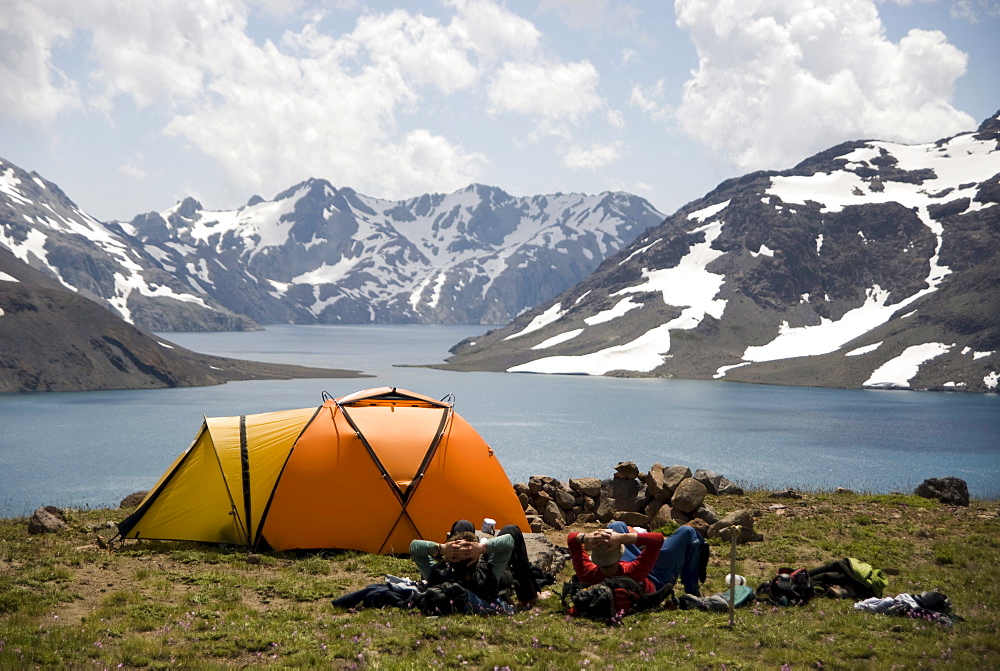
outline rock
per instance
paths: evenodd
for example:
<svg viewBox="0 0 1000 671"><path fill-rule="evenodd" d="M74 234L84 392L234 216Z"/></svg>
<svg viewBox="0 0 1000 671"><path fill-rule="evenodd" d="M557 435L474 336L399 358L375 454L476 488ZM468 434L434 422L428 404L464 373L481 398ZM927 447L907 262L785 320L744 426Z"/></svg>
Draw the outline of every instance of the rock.
<svg viewBox="0 0 1000 671"><path fill-rule="evenodd" d="M726 478L713 471L697 469L692 477L705 485L709 493L715 495L735 495L740 496L745 493L743 489Z"/></svg>
<svg viewBox="0 0 1000 671"><path fill-rule="evenodd" d="M742 496L745 494L745 490L740 486L732 482L723 476L721 476L717 485L718 495L723 496Z"/></svg>
<svg viewBox="0 0 1000 671"><path fill-rule="evenodd" d="M669 492L669 496L672 496L676 489L683 480L691 477L692 473L688 467L679 465L675 465L664 469L664 483L666 488Z"/></svg>
<svg viewBox="0 0 1000 671"><path fill-rule="evenodd" d="M536 533L540 533L543 531L544 525L543 521L540 516L536 515L529 515L526 516L531 532Z"/></svg>
<svg viewBox="0 0 1000 671"><path fill-rule="evenodd" d="M544 487L546 483L552 479L549 476L535 475L530 476L528 481L529 495L533 497L537 495Z"/></svg>
<svg viewBox="0 0 1000 671"><path fill-rule="evenodd" d="M699 519L705 521L707 526L713 524L719 520L719 517L715 509L710 505L703 503L692 515L693 519Z"/></svg>
<svg viewBox="0 0 1000 671"><path fill-rule="evenodd" d="M672 519L672 510L669 505L661 505L654 515L649 516L648 528L654 530L662 527L668 524Z"/></svg>
<svg viewBox="0 0 1000 671"><path fill-rule="evenodd" d="M615 519L623 522L632 528L637 526L646 528L649 523L649 517L642 513L629 511L617 511L615 514Z"/></svg>
<svg viewBox="0 0 1000 671"><path fill-rule="evenodd" d="M763 536L753 530L753 517L748 510L738 510L727 514L717 522L711 525L708 530L706 538L719 537L726 541L731 541L734 526L740 527L737 543L742 544L749 542L763 541Z"/></svg>
<svg viewBox="0 0 1000 671"><path fill-rule="evenodd" d="M580 524L587 524L592 523L597 521L596 515L592 512L583 512L577 514L576 522Z"/></svg>
<svg viewBox="0 0 1000 671"><path fill-rule="evenodd" d="M630 461L618 463L615 469L615 478L630 480L635 479L639 477L639 470L635 463Z"/></svg>
<svg viewBox="0 0 1000 671"><path fill-rule="evenodd" d="M647 474L643 477L647 488L647 492L653 499L661 502L669 500L672 493L667 487L664 467L658 463L654 463Z"/></svg>
<svg viewBox="0 0 1000 671"><path fill-rule="evenodd" d="M780 498L797 499L801 499L802 495L798 493L794 488L788 488L782 491L776 492L770 494L770 498Z"/></svg>
<svg viewBox="0 0 1000 671"><path fill-rule="evenodd" d="M65 522L61 509L51 506L45 506L35 510L33 514L29 519L27 529L28 533L33 535L37 534L54 533L65 530L69 528Z"/></svg>
<svg viewBox="0 0 1000 671"><path fill-rule="evenodd" d="M541 511L543 521L550 526L558 530L565 528L565 518L562 511L556 503L550 500Z"/></svg>
<svg viewBox="0 0 1000 671"><path fill-rule="evenodd" d="M527 552L529 563L545 573L559 574L567 560L566 554L546 538L544 534L535 532L523 535Z"/></svg>
<svg viewBox="0 0 1000 671"><path fill-rule="evenodd" d="M924 498L935 498L948 505L969 506L969 495L966 480L952 476L941 478L933 478L927 479L914 490L915 494Z"/></svg>
<svg viewBox="0 0 1000 671"><path fill-rule="evenodd" d="M553 499L560 508L565 511L572 510L576 504L576 497L566 489L560 489L553 492Z"/></svg>
<svg viewBox="0 0 1000 671"><path fill-rule="evenodd" d="M526 496L530 496L530 490L529 486L525 483L514 483L513 488L519 499L522 495Z"/></svg>
<svg viewBox="0 0 1000 671"><path fill-rule="evenodd" d="M120 502L120 508L136 508L142 501L148 493L148 491L139 491L128 495Z"/></svg>
<svg viewBox="0 0 1000 671"><path fill-rule="evenodd" d="M663 502L653 499L646 506L643 512L646 516L650 518L654 517L661 508L665 505Z"/></svg>
<svg viewBox="0 0 1000 671"><path fill-rule="evenodd" d="M850 489L845 488L841 487L837 487L834 491L834 495L840 495L853 494L854 492Z"/></svg>
<svg viewBox="0 0 1000 671"><path fill-rule="evenodd" d="M601 480L597 478L588 477L584 478L575 478L569 480L569 485L572 490L576 491L585 496L593 498L599 497L601 492Z"/></svg>
<svg viewBox="0 0 1000 671"><path fill-rule="evenodd" d="M697 530L702 537L707 538L707 534L709 529L709 525L705 521L701 519L693 519L687 524Z"/></svg>
<svg viewBox="0 0 1000 671"><path fill-rule="evenodd" d="M670 502L672 508L685 513L691 513L697 509L702 503L708 491L704 484L692 478L685 478L676 488Z"/></svg>
<svg viewBox="0 0 1000 671"><path fill-rule="evenodd" d="M676 508L670 508L670 519L675 522L682 525L687 523L691 521L692 517L689 513L686 513Z"/></svg>

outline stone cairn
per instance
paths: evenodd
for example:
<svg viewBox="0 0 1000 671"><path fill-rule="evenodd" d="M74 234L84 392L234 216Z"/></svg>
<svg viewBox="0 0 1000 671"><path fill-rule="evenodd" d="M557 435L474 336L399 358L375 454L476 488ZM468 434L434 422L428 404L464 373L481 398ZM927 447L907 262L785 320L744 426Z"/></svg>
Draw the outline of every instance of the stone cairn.
<svg viewBox="0 0 1000 671"><path fill-rule="evenodd" d="M615 519L634 527L657 529L671 521L694 526L708 538L717 536L729 541L733 525L741 528L737 542L759 541L764 538L753 530L753 517L748 510L736 510L721 517L712 505L706 502L706 496L744 495L744 490L726 478L711 471L700 469L693 472L687 466L654 464L644 475L633 462L621 462L616 466L614 476L604 480L592 477L576 478L563 482L551 477L539 475L531 476L527 483L514 483L514 488L533 532L539 533L546 528L561 530L572 524L606 524Z"/></svg>

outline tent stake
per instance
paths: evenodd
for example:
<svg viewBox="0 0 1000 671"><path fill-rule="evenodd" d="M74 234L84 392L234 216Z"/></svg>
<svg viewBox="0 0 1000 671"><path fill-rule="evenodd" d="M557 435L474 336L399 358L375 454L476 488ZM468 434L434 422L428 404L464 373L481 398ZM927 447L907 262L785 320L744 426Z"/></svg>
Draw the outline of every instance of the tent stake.
<svg viewBox="0 0 1000 671"><path fill-rule="evenodd" d="M736 548L738 535L741 531L741 526L735 525L730 527L731 543L730 560L729 585L730 596L729 600L729 627L732 628L735 623L735 591L736 585L735 572L737 551Z"/></svg>

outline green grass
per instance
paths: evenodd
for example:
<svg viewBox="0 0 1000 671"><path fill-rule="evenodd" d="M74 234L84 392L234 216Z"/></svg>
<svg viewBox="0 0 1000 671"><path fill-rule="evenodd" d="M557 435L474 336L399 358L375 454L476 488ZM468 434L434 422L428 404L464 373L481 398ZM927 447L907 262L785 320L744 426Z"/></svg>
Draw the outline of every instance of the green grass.
<svg viewBox="0 0 1000 671"><path fill-rule="evenodd" d="M43 668L219 668L390 669L539 667L565 669L827 669L1000 668L1000 502L974 501L972 507L956 509L910 495L806 493L802 500L782 500L780 510L766 492L756 491L741 497L711 497L710 502L721 514L740 508L756 511L755 526L765 540L737 547L737 569L753 586L770 577L779 566L812 567L843 557L855 557L891 572L887 595L937 588L949 595L961 620L952 628L923 621L859 613L851 602L818 598L806 607L779 609L758 602L739 611L731 629L726 615L691 611L661 611L628 616L621 627L568 619L559 611L558 588L535 608L509 617L450 616L430 618L399 609L348 611L332 607L331 599L379 580L385 574L416 576L407 557L368 555L353 551L310 554L264 553L249 562L246 550L154 541L131 542L108 551L97 548L92 529L125 516L118 510L74 511L70 531L48 536L28 536L24 520L0 520L0 669ZM723 591L730 545L714 541L706 593ZM564 542L564 532L549 537Z"/></svg>

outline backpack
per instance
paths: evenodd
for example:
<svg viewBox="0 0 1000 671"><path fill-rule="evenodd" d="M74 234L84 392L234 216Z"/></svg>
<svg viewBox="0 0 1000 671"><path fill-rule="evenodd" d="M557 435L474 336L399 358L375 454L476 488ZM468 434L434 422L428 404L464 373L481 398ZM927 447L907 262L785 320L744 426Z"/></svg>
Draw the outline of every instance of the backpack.
<svg viewBox="0 0 1000 671"><path fill-rule="evenodd" d="M778 569L777 574L769 581L761 584L755 591L755 595L758 599L782 606L807 604L816 592L808 571L803 568L795 570L783 567Z"/></svg>
<svg viewBox="0 0 1000 671"><path fill-rule="evenodd" d="M443 582L426 588L419 602L420 610L426 615L444 615L469 612L468 595L466 588L456 582Z"/></svg>
<svg viewBox="0 0 1000 671"><path fill-rule="evenodd" d="M594 585L571 581L564 584L562 595L563 611L574 617L583 617L616 623L621 617L630 613L649 609L658 606L668 599L673 600L672 586L666 586L651 594L646 594L640 584L633 579L623 576L611 576Z"/></svg>
<svg viewBox="0 0 1000 671"><path fill-rule="evenodd" d="M822 566L809 570L809 574L817 591L825 591L828 596L843 598L848 597L861 599L875 597L881 598L888 580L884 571L854 558L845 558L836 560Z"/></svg>

